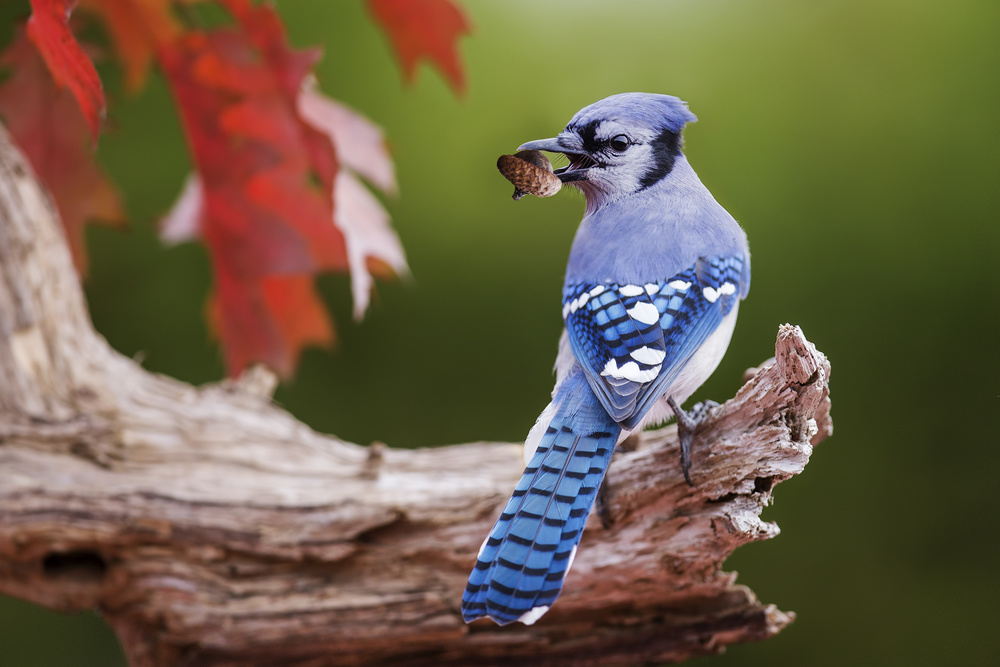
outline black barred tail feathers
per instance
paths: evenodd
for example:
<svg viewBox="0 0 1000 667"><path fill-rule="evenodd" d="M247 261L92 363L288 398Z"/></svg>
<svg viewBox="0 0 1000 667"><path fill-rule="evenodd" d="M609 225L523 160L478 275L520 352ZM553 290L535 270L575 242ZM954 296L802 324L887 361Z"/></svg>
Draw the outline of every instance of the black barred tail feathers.
<svg viewBox="0 0 1000 667"><path fill-rule="evenodd" d="M504 510L484 543L462 599L463 616L467 622L486 615L502 626L517 620L530 625L544 614L560 594L564 579L571 566L587 520L622 428L609 417L589 387L583 373L577 373L567 379L559 391L565 399L559 406Z"/></svg>

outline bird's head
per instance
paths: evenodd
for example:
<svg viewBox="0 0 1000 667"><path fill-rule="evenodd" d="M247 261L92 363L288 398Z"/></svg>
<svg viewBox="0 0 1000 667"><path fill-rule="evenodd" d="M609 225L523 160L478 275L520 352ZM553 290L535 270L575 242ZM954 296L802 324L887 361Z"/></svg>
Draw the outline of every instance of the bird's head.
<svg viewBox="0 0 1000 667"><path fill-rule="evenodd" d="M538 150L565 154L571 163L555 172L563 182L575 186L585 194L589 208L641 191L653 185L670 173L681 148L681 134L685 124L696 120L684 102L673 96L641 93L624 93L605 98L580 110L556 138L527 142L518 150Z"/></svg>

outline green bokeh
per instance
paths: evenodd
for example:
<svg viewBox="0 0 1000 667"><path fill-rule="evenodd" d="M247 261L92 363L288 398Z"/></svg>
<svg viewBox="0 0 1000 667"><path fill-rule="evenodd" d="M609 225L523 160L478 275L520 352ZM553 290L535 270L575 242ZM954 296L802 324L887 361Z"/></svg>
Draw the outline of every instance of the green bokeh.
<svg viewBox="0 0 1000 667"><path fill-rule="evenodd" d="M577 109L609 94L632 90L673 93L687 100L701 120L686 131L687 155L707 185L747 229L754 260L753 286L725 361L696 397L732 396L744 368L771 356L777 324L796 322L831 360L836 435L818 448L805 475L781 486L764 517L782 526L781 538L741 549L729 563L763 600L798 613L798 620L778 637L702 661L717 664L993 665L998 650L997 495L998 344L1000 167L1000 4L994 0L696 1L464 1L476 30L461 46L469 81L467 95L457 100L437 73L421 66L416 85L406 87L384 39L359 2L279 2L293 44L326 46L319 74L323 90L365 112L387 130L396 160L402 195L387 203L413 268L412 281L383 285L365 322L353 323L347 279L327 276L319 282L338 323L338 349L306 351L297 379L280 388L276 400L315 428L361 444L377 440L404 447L482 440L521 440L547 399L557 338L562 271L583 200L570 194L513 203L493 161L526 140L553 136ZM167 91L157 78L140 97L128 97L108 70L112 117L98 155L125 193L132 224L127 232L93 228L88 234L92 268L87 290L96 327L122 353L141 356L147 368L199 383L222 375L219 353L207 336L201 313L211 276L202 248L191 244L165 249L155 237L155 223L179 191L190 160ZM101 649L61 640L96 624L94 616L64 617L2 600L0 617L0 665L105 665L114 639L104 630Z"/></svg>

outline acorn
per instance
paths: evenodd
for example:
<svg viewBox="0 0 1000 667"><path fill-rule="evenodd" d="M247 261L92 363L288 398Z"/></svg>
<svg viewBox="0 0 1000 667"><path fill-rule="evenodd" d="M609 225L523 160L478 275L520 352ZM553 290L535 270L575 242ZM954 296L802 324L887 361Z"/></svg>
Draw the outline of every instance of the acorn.
<svg viewBox="0 0 1000 667"><path fill-rule="evenodd" d="M498 158L497 167L501 174L516 187L512 197L516 201L526 194L532 194L539 197L551 197L561 190L562 182L553 172L551 162L539 150L524 150L511 155L503 155Z"/></svg>

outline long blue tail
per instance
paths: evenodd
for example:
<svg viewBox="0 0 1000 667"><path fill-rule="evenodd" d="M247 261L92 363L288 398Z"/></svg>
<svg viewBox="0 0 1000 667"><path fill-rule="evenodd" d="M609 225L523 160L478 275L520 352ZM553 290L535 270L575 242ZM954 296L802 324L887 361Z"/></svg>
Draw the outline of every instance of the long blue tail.
<svg viewBox="0 0 1000 667"><path fill-rule="evenodd" d="M559 595L621 430L620 426L609 416L589 387L581 372L567 377L555 399L561 402L537 449L498 520L484 543L462 599L462 612L466 623L486 615L502 626L517 620L530 625L543 615Z"/></svg>

